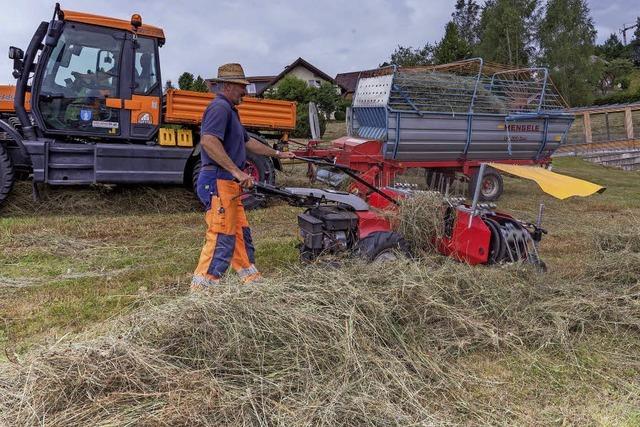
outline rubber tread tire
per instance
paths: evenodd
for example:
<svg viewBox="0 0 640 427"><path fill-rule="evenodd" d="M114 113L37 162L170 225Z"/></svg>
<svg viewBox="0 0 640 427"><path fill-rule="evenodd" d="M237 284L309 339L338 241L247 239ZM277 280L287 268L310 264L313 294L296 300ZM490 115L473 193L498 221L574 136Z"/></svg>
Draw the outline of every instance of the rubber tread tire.
<svg viewBox="0 0 640 427"><path fill-rule="evenodd" d="M504 188L503 179L500 173L490 167L485 171L484 178L491 176L495 178L497 187L497 190L495 194L491 196L485 196L482 192L482 188L481 190L479 200L489 202L497 201L501 196L503 192ZM470 198L473 198L475 191L477 177L478 173L477 172L469 179L469 194Z"/></svg>
<svg viewBox="0 0 640 427"><path fill-rule="evenodd" d="M12 189L15 180L15 176L12 164L10 157L6 148L3 144L0 144L0 206L6 200L10 193Z"/></svg>
<svg viewBox="0 0 640 427"><path fill-rule="evenodd" d="M265 176L270 177L269 183L273 185L275 181L275 170L271 161L263 156L255 155L251 153L247 153L247 158L252 160L258 169L261 181L263 180ZM264 206L264 200L249 194L242 199L245 210L251 210L260 208ZM193 164L192 173L192 190L197 196L197 182L201 166L201 160L197 159Z"/></svg>
<svg viewBox="0 0 640 427"><path fill-rule="evenodd" d="M499 264L505 260L506 252L506 244L500 230L501 228L499 224L495 220L487 218L483 218L485 223L491 231L491 237L490 250L488 262L490 264ZM498 245L498 248L495 246Z"/></svg>
<svg viewBox="0 0 640 427"><path fill-rule="evenodd" d="M381 231L379 232L374 232L357 242L355 246L355 251L356 255L364 259L368 262L373 262L379 254L390 249L396 250L401 254L408 258L412 257L409 246L405 239L399 233L388 231Z"/></svg>
<svg viewBox="0 0 640 427"><path fill-rule="evenodd" d="M259 176L259 181L264 182L271 185L275 185L275 168L272 161L267 157L247 152L247 161L251 161L255 165L258 170Z"/></svg>

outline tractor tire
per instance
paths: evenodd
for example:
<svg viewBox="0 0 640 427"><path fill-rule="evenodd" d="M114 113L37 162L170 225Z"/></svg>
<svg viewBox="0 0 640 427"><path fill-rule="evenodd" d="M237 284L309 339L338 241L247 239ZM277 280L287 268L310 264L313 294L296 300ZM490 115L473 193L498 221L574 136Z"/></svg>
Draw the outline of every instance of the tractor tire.
<svg viewBox="0 0 640 427"><path fill-rule="evenodd" d="M503 178L497 171L491 168L485 170L480 193L480 200L490 202L497 201L503 193ZM469 197L473 198L475 191L477 180L478 172L475 172L469 180Z"/></svg>
<svg viewBox="0 0 640 427"><path fill-rule="evenodd" d="M273 185L275 184L275 168L273 162L267 157L247 152L247 159L244 171L253 177L255 181L262 182ZM258 209L264 207L265 200L249 193L242 199L245 209L248 210Z"/></svg>
<svg viewBox="0 0 640 427"><path fill-rule="evenodd" d="M2 205L9 195L12 189L15 180L15 176L12 164L9 155L5 146L0 143L0 205Z"/></svg>
<svg viewBox="0 0 640 427"><path fill-rule="evenodd" d="M255 180L271 184L275 184L275 169L271 160L263 156L247 153L247 165L244 170L247 173L253 176ZM244 196L242 200L245 209L248 210L258 209L264 206L264 200L253 195L249 194ZM194 194L197 194L197 182L201 167L201 160L198 158L194 163L191 171L192 187Z"/></svg>
<svg viewBox="0 0 640 427"><path fill-rule="evenodd" d="M368 262L381 262L395 260L405 258L409 258L411 255L408 243L402 236L395 232L387 231L373 232L356 243L355 252L359 257L364 259Z"/></svg>
<svg viewBox="0 0 640 427"><path fill-rule="evenodd" d="M193 165L191 171L191 179L192 189L193 193L197 196L197 183L201 167L201 160L198 155L197 161L196 159L193 163Z"/></svg>
<svg viewBox="0 0 640 427"><path fill-rule="evenodd" d="M270 158L263 156L247 152L247 160L244 171L253 176L254 180L266 183L271 185L275 185L275 168L273 163Z"/></svg>

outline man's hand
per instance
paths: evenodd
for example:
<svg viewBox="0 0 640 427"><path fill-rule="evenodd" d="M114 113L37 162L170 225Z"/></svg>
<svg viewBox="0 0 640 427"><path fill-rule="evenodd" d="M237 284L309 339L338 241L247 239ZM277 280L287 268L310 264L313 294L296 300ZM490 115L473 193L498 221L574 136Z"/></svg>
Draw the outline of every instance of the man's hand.
<svg viewBox="0 0 640 427"><path fill-rule="evenodd" d="M249 189L253 187L254 183L252 176L240 170L234 173L233 174L234 178L238 181L241 187L244 188Z"/></svg>
<svg viewBox="0 0 640 427"><path fill-rule="evenodd" d="M289 151L285 152L279 152L277 153L277 157L280 159L292 159L296 157L294 153Z"/></svg>

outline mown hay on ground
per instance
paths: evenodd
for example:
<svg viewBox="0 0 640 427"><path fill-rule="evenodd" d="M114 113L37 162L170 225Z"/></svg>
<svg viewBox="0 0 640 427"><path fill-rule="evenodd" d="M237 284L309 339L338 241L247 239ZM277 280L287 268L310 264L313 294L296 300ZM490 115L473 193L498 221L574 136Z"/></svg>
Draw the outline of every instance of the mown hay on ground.
<svg viewBox="0 0 640 427"><path fill-rule="evenodd" d="M257 286L247 287L232 283L218 288L208 297L184 297L159 305L151 304L106 326L99 337L74 339L32 353L20 365L4 366L0 378L0 420L15 425L69 425L73 424L122 425L425 425L455 423L546 423L545 414L531 414L512 406L499 406L469 394L468 390L483 386L484 380L468 374L458 362L472 354L496 355L533 354L543 348L553 348L569 357L577 346L594 333L640 335L640 283L605 275L611 287L586 275L573 281L562 281L516 265L502 268L473 268L440 257L422 263L410 262L373 265L356 264L340 269L315 266L301 268ZM604 384L637 397L640 384L615 376ZM626 369L640 373L640 365L620 350ZM576 408L575 421L585 416Z"/></svg>
<svg viewBox="0 0 640 427"><path fill-rule="evenodd" d="M414 253L433 252L436 237L442 237L444 233L444 221L445 203L441 193L434 191L426 191L417 193L405 199L402 199L397 213L393 213L391 217L394 227L406 239Z"/></svg>

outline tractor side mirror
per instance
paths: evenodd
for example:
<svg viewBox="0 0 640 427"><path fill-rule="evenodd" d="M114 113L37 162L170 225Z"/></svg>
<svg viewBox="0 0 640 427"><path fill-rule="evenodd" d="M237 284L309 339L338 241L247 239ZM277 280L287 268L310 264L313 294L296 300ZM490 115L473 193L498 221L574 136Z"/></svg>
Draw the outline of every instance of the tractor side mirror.
<svg viewBox="0 0 640 427"><path fill-rule="evenodd" d="M22 74L24 66L23 61L24 53L21 49L14 46L9 47L9 59L13 59L13 72L12 74L17 80Z"/></svg>
<svg viewBox="0 0 640 427"><path fill-rule="evenodd" d="M23 50L19 48L14 46L10 46L9 51L9 59L16 60L22 60L24 56L24 54Z"/></svg>

